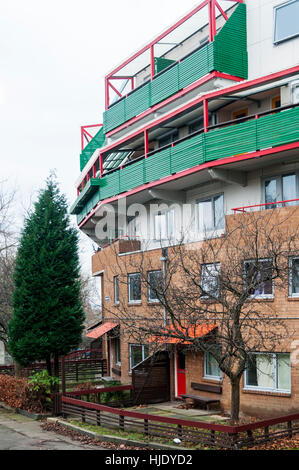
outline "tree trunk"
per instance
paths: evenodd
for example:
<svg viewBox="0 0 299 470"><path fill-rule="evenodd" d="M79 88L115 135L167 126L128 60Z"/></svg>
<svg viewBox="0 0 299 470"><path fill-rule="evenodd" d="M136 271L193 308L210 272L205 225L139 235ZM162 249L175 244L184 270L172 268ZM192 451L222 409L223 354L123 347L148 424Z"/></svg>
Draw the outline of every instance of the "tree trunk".
<svg viewBox="0 0 299 470"><path fill-rule="evenodd" d="M59 357L58 353L55 352L54 355L54 374L53 374L58 380L59 378ZM59 390L59 383L58 383L54 385L54 389L58 394Z"/></svg>
<svg viewBox="0 0 299 470"><path fill-rule="evenodd" d="M22 368L20 364L15 361L14 360L14 365L15 377L20 378L22 375Z"/></svg>
<svg viewBox="0 0 299 470"><path fill-rule="evenodd" d="M231 424L235 424L239 422L240 402L240 377L234 377L236 378L231 378L230 383L231 381Z"/></svg>
<svg viewBox="0 0 299 470"><path fill-rule="evenodd" d="M47 355L46 359L46 363L47 369L49 375L52 376L51 358L50 355L51 354Z"/></svg>

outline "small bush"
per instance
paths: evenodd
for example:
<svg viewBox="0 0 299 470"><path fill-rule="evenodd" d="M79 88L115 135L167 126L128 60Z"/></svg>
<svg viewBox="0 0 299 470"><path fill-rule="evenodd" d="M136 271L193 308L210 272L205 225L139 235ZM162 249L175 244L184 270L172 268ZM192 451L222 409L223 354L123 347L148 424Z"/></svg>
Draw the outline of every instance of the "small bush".
<svg viewBox="0 0 299 470"><path fill-rule="evenodd" d="M49 407L51 386L58 380L53 378L45 371L33 375L27 380L23 378L18 378L5 375L0 375L0 401L2 401L13 408L19 408L24 410L38 413L42 413Z"/></svg>
<svg viewBox="0 0 299 470"><path fill-rule="evenodd" d="M37 373L30 377L29 378L28 382L30 393L31 399L39 404L41 411L45 410L48 406L51 401L50 396L51 391L53 386L59 382L58 378L50 376L46 370Z"/></svg>
<svg viewBox="0 0 299 470"><path fill-rule="evenodd" d="M29 393L28 384L26 380L22 378L17 378L6 375L0 375L0 401L4 402L8 405L14 408L18 408L27 409L30 401L29 397Z"/></svg>

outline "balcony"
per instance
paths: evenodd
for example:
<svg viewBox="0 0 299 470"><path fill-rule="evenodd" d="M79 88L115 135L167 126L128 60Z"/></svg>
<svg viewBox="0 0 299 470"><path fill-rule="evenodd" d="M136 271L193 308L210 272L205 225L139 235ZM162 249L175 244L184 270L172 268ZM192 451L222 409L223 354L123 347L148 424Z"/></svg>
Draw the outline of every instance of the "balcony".
<svg viewBox="0 0 299 470"><path fill-rule="evenodd" d="M97 203L139 187L140 191L145 184L156 182L175 174L182 175L187 171L199 171L205 166L212 165L212 162L223 160L223 163L233 162L239 159L248 159L254 157L256 152L263 152L269 155L281 150L281 146L285 146L299 141L299 105L292 105L287 107L283 107L251 116L209 127L207 132L201 130L157 151L152 152L135 160L102 175L100 186L82 210L77 211L77 200L73 206L72 214L78 212L77 221L79 225Z"/></svg>
<svg viewBox="0 0 299 470"><path fill-rule="evenodd" d="M226 22L217 34L210 36L210 42L194 51L178 61L167 61L172 63L157 74L152 73L151 80L134 89L123 97L121 93L111 84L110 80L123 78L118 76L109 75L106 80L106 95L110 85L118 96L118 101L108 107L104 113L104 133L106 134L163 101L189 86L213 71L221 72L242 79L246 79L248 75L246 10L246 4L239 3L229 18L223 11ZM126 79L134 82L134 76L126 77ZM163 60L162 58L151 58L154 61ZM208 5L205 1L203 6ZM216 29L216 18L215 21L215 31Z"/></svg>

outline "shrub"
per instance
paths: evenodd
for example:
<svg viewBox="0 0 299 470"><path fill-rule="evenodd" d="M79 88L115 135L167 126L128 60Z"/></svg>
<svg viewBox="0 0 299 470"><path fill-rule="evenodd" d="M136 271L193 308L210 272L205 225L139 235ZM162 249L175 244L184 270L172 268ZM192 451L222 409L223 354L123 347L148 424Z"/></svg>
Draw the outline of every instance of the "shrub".
<svg viewBox="0 0 299 470"><path fill-rule="evenodd" d="M30 401L29 396L28 384L26 380L22 378L17 378L6 375L0 375L0 400L4 402L8 405L14 408L18 408L27 409Z"/></svg>
<svg viewBox="0 0 299 470"><path fill-rule="evenodd" d="M49 407L51 386L58 380L50 376L44 371L33 375L27 380L23 378L18 378L5 375L0 375L0 401L4 402L8 405L14 408L19 408L28 411L39 413L43 412Z"/></svg>
<svg viewBox="0 0 299 470"><path fill-rule="evenodd" d="M38 403L40 407L41 411L44 411L48 406L51 401L50 396L51 391L53 386L59 382L58 378L50 376L46 370L37 373L29 377L28 383L31 397L32 401Z"/></svg>

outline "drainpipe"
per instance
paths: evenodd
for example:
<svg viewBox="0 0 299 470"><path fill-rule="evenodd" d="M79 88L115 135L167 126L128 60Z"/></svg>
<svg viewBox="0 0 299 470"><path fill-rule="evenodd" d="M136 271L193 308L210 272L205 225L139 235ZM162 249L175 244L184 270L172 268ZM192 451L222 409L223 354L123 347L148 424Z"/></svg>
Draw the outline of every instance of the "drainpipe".
<svg viewBox="0 0 299 470"><path fill-rule="evenodd" d="M162 256L160 259L162 262L162 266L163 278L164 290L166 286L166 265L168 258L168 248L162 248ZM166 309L164 305L164 327L168 326L167 325Z"/></svg>

